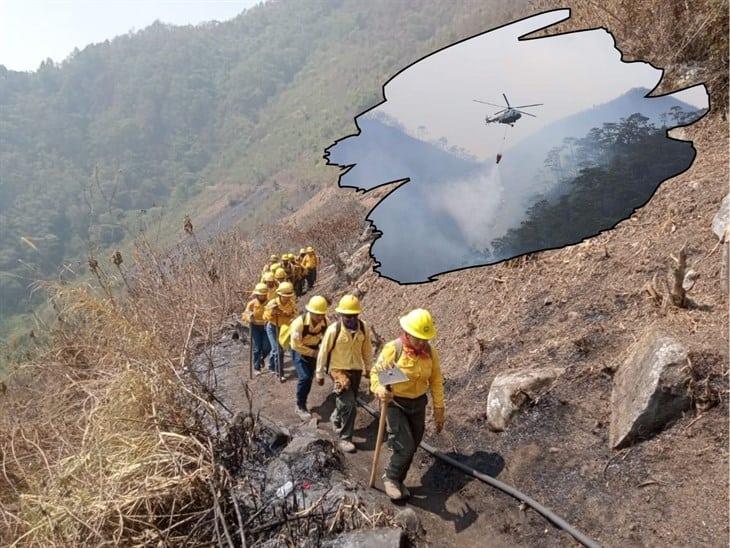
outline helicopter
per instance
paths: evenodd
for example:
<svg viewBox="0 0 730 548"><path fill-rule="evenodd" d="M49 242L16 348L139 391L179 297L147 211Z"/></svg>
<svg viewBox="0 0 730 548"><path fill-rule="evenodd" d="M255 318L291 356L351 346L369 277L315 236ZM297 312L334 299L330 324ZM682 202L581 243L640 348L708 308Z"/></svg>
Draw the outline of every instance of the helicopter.
<svg viewBox="0 0 730 548"><path fill-rule="evenodd" d="M485 124L494 123L508 124L510 127L514 127L514 123L521 118L523 114L534 117L536 116L527 112L519 110L523 108L539 106L544 104L536 104L516 106L511 106L505 94L502 93L507 107L491 115L493 117L485 116ZM492 103L474 99L473 101L492 106L501 107L503 106Z"/></svg>

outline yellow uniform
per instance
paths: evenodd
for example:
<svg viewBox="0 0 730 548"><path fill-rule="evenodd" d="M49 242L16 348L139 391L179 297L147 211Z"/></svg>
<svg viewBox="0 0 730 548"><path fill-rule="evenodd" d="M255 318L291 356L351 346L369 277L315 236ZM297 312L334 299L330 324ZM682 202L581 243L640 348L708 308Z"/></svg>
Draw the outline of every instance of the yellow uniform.
<svg viewBox="0 0 730 548"><path fill-rule="evenodd" d="M242 320L247 326L249 323L249 318L252 316L251 324L263 326L266 322L264 315L266 304L259 301L258 299L254 298L248 302L245 311L242 315Z"/></svg>
<svg viewBox="0 0 730 548"><path fill-rule="evenodd" d="M264 320L280 328L283 325L289 325L296 315L297 313L297 307L295 299L292 297L286 303L282 302L280 297L277 296L266 304L264 315Z"/></svg>
<svg viewBox="0 0 730 548"><path fill-rule="evenodd" d="M312 323L310 314L309 312L299 316L292 322L290 327L291 337L291 348L296 352L304 356L312 358L316 358L318 354L318 349L327 327L327 322L325 318L320 324L315 327Z"/></svg>
<svg viewBox="0 0 730 548"><path fill-rule="evenodd" d="M307 253L302 260L302 266L308 270L317 268L319 264L319 260L315 253Z"/></svg>
<svg viewBox="0 0 730 548"><path fill-rule="evenodd" d="M316 378L324 379L328 356L331 352L329 370L359 370L368 373L372 366L373 352L367 325L364 321L360 321L357 331L352 333L339 322L332 323L325 332L317 358ZM336 342L335 337L338 330L338 324L340 327Z"/></svg>
<svg viewBox="0 0 730 548"><path fill-rule="evenodd" d="M267 287L267 302L271 301L277 297L277 289L278 283L276 287L275 285L272 289Z"/></svg>
<svg viewBox="0 0 730 548"><path fill-rule="evenodd" d="M396 365L408 377L408 381L392 385L391 389L394 396L415 399L427 393L430 389L433 400L433 406L437 408L444 408L444 397L443 378L441 373L439 357L437 351L431 347L431 357L413 355L404 347ZM396 345L394 340L384 346L370 375L371 391L375 392L379 386L377 371L390 366L394 363L396 352Z"/></svg>

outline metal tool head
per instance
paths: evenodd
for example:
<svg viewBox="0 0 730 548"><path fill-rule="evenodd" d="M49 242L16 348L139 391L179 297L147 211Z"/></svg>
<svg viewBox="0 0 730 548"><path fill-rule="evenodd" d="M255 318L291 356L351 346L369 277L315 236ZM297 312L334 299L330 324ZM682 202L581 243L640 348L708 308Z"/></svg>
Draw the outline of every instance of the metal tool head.
<svg viewBox="0 0 730 548"><path fill-rule="evenodd" d="M388 386L408 381L409 380L405 373L397 367L392 368L384 369L377 371L379 383L383 386Z"/></svg>

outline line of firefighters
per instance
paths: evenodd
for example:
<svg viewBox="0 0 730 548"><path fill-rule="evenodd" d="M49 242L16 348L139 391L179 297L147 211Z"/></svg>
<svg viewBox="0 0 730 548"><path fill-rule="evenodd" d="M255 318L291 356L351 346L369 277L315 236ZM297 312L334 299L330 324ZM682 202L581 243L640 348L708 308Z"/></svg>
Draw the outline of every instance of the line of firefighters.
<svg viewBox="0 0 730 548"><path fill-rule="evenodd" d="M299 315L296 298L314 287L320 262L312 246L301 249L298 257L291 253L271 256L246 306L242 320L250 326L253 368L259 375L263 372L265 360L269 356L269 371L278 375L280 381L285 382L283 366L284 348L291 347L291 357L298 379L296 390L296 413L303 420L312 419L306 403L315 377L321 387L327 375L332 379L336 406L330 418L334 430L338 436L340 450L353 453L356 449L353 440L358 391L363 375L369 380L370 389L385 405L388 430L388 442L393 454L382 478L386 494L396 501L410 496L403 482L425 430L427 392L431 392L436 433L442 430L444 423L444 389L438 354L429 342L437 335L430 312L424 309L414 309L399 319L402 335L384 345L374 365L369 325L360 318L363 309L356 295L347 294L341 297L335 309L337 316L335 322L328 319L329 303L323 296L315 295L308 300L303 313ZM382 386L377 372L397 366L409 380L390 386Z"/></svg>

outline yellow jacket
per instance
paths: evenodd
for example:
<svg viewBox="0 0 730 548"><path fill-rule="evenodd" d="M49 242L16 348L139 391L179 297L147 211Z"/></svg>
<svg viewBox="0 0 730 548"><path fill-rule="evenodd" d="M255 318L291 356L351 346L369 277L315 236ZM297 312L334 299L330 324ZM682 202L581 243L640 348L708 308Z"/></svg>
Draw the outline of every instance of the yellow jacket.
<svg viewBox="0 0 730 548"><path fill-rule="evenodd" d="M268 322L280 327L283 325L289 325L296 315L297 313L297 306L296 301L292 296L287 303L283 303L278 296L267 303L264 313L264 319Z"/></svg>
<svg viewBox="0 0 730 548"><path fill-rule="evenodd" d="M296 352L304 356L316 358L318 354L318 350L328 324L325 318L320 324L315 327L312 323L310 314L308 312L299 316L292 322L290 327L291 333L291 348ZM307 328L305 337L305 325Z"/></svg>
<svg viewBox="0 0 730 548"><path fill-rule="evenodd" d="M242 322L249 325L249 318L252 313L253 319L252 323L255 325L265 325L266 321L264 318L266 303L259 302L258 299L254 298L247 303L244 313L242 315Z"/></svg>
<svg viewBox="0 0 730 548"><path fill-rule="evenodd" d="M303 258L301 263L304 268L308 270L316 269L319 263L318 257L313 253L307 253Z"/></svg>
<svg viewBox="0 0 730 548"><path fill-rule="evenodd" d="M332 349L329 369L356 370L362 370L367 374L372 366L373 354L368 325L362 320L362 330L358 325L358 330L352 334L342 325L336 341L335 336L339 321L331 324L327 329L321 342L317 359L316 377L320 379L324 378L328 355Z"/></svg>
<svg viewBox="0 0 730 548"><path fill-rule="evenodd" d="M431 357L419 357L411 355L404 348L396 365L402 370L409 380L405 382L392 385L393 395L405 398L414 399L427 393L430 389L432 396L434 408L444 408L444 400L443 378L441 373L439 356L435 349L431 347ZM395 341L390 341L384 346L370 375L371 392L375 392L379 386L377 371L393 365L396 353L396 346Z"/></svg>
<svg viewBox="0 0 730 548"><path fill-rule="evenodd" d="M267 288L267 302L269 302L273 300L277 297L277 286L273 287L275 288Z"/></svg>

